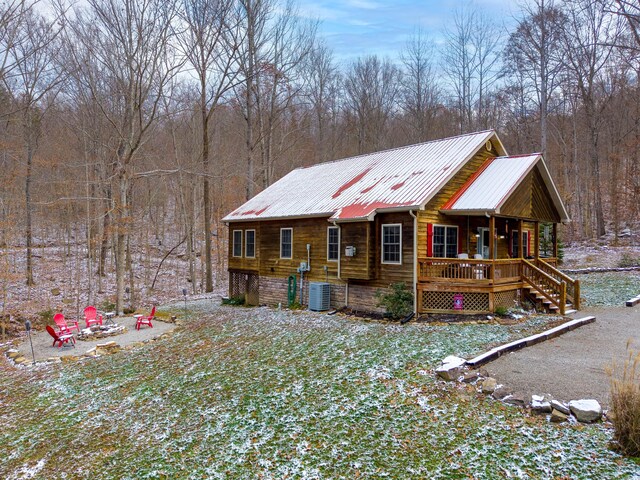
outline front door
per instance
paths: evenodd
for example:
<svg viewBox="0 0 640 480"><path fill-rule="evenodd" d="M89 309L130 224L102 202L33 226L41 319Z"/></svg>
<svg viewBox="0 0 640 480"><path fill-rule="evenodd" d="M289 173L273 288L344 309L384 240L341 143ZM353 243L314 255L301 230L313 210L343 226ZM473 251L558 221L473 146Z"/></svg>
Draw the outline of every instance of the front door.
<svg viewBox="0 0 640 480"><path fill-rule="evenodd" d="M483 259L490 259L490 253L489 249L490 247L490 243L489 228L479 228L479 235L478 242L477 253L481 255ZM498 251L497 250L497 242L494 243L494 252Z"/></svg>

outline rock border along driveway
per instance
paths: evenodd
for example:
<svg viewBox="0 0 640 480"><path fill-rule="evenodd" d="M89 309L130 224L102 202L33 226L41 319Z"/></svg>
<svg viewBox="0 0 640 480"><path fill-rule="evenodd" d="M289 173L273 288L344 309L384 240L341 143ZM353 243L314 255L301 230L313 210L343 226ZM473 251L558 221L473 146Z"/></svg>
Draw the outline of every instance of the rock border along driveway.
<svg viewBox="0 0 640 480"><path fill-rule="evenodd" d="M592 323L597 319L593 316L590 316L572 320L553 328L540 333L523 338L494 348L466 362L467 365L473 368L479 367L498 358L504 354L509 353L522 348L535 345L542 342L559 336L565 333L587 324Z"/></svg>
<svg viewBox="0 0 640 480"><path fill-rule="evenodd" d="M610 404L609 391L610 378L607 371L614 363L621 366L628 357L627 344L635 352L640 351L640 306L631 307L597 307L584 309L571 316L575 317L596 316L597 321L547 341L503 355L484 367L488 374L514 392L526 398L533 394L548 394L557 399L594 398L606 406Z"/></svg>

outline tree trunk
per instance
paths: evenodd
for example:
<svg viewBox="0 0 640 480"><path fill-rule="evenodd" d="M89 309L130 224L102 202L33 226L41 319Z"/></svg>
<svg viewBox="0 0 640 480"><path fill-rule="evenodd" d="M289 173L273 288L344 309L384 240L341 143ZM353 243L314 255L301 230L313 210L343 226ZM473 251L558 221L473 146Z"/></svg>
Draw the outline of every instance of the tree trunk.
<svg viewBox="0 0 640 480"><path fill-rule="evenodd" d="M26 210L25 214L26 230L26 284L30 286L34 285L33 272L32 245L32 218L31 189L32 177L33 151L33 140L31 120L28 109L25 113L25 119L24 128L27 129L26 134L26 161L25 196Z"/></svg>
<svg viewBox="0 0 640 480"><path fill-rule="evenodd" d="M204 174L203 179L204 222L205 252L205 292L213 292L211 245L211 207L209 173L209 113L206 106L206 87L204 81L201 87L201 105L202 127L202 158ZM189 244L187 248L191 248Z"/></svg>
<svg viewBox="0 0 640 480"><path fill-rule="evenodd" d="M123 313L124 284L126 260L127 226L126 224L128 212L128 182L125 170L119 173L118 183L119 191L118 190L117 221L116 246L116 310L119 315Z"/></svg>

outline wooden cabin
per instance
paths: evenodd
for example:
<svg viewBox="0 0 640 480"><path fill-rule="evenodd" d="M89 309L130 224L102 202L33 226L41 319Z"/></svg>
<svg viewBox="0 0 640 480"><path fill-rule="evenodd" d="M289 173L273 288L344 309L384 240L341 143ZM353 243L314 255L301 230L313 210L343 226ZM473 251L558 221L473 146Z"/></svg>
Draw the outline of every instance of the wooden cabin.
<svg viewBox="0 0 640 480"><path fill-rule="evenodd" d="M416 313L445 312L473 313L492 312L499 307L509 308L526 299L563 314L572 308L579 308L579 284L556 269L557 225L570 220L541 154L509 156L494 130L489 130L353 157L294 170L223 218L229 227L229 296L244 296L250 304L288 304L295 276L297 302L308 303L310 283L320 283L330 290L330 308L348 306L358 310L378 311L375 293L401 281L414 290Z"/></svg>

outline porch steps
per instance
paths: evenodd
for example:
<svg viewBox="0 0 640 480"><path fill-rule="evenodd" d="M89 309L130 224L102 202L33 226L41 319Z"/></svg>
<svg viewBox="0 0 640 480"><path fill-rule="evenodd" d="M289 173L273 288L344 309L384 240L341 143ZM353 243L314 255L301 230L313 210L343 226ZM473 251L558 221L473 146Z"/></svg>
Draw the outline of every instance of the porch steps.
<svg viewBox="0 0 640 480"><path fill-rule="evenodd" d="M548 313L558 313L559 309L559 306L555 305L549 300L538 292L533 286L528 286L524 287L528 290L529 297L533 299L535 303L544 309ZM571 303L567 303L565 306L565 316L576 312ZM556 299L558 298L558 295L549 290L545 290L545 293L548 293L551 298Z"/></svg>
<svg viewBox="0 0 640 480"><path fill-rule="evenodd" d="M569 315L574 313L578 311L574 309L572 304L568 303L565 306L565 315ZM559 309L559 307L555 305L551 305L547 307L551 314L552 313L557 313Z"/></svg>

